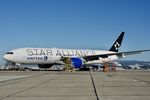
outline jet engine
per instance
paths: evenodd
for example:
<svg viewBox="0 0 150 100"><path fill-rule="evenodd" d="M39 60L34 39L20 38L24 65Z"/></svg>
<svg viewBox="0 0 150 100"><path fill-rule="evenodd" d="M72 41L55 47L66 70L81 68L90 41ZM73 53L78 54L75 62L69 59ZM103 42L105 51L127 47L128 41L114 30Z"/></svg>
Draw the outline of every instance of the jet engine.
<svg viewBox="0 0 150 100"><path fill-rule="evenodd" d="M72 66L73 64L74 68L81 68L83 64L83 60L79 58L71 58Z"/></svg>

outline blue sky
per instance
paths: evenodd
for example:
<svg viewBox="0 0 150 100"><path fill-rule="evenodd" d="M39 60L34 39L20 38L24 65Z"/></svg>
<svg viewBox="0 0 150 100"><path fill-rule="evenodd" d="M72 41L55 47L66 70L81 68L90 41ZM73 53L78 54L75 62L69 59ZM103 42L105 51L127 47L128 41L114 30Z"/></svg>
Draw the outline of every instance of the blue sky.
<svg viewBox="0 0 150 100"><path fill-rule="evenodd" d="M4 54L4 53L12 49L24 47L46 47L69 48L78 48L101 49L109 49L122 30L126 32L124 40L120 51L125 51L145 49L150 49L150 38L149 40L150 34L150 0L0 0L0 59ZM150 61L150 53L146 53L141 55L127 57L126 59L131 60L143 60ZM4 61L2 59L0 62L1 63Z"/></svg>

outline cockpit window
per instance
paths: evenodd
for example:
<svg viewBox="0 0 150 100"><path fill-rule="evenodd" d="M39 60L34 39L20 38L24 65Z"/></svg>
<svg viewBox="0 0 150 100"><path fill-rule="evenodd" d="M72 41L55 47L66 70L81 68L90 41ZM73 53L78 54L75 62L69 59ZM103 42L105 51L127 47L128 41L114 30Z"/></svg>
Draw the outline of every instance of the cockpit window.
<svg viewBox="0 0 150 100"><path fill-rule="evenodd" d="M13 52L8 52L5 54L13 54Z"/></svg>

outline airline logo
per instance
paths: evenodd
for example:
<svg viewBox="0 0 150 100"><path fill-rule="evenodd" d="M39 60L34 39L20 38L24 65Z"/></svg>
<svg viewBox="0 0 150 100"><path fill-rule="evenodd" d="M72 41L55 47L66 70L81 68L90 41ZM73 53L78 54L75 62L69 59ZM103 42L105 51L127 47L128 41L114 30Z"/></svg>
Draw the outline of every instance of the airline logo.
<svg viewBox="0 0 150 100"><path fill-rule="evenodd" d="M44 55L45 57L44 59L48 59L46 57L49 56L58 56L62 57L63 55L63 57L70 56L85 56L90 55L94 55L97 53L93 50L70 50L56 49L55 50L51 49L36 49L32 48L34 49L26 49L26 52L29 57L29 60L31 56L40 56ZM43 58L38 57L40 58L34 58L37 59L41 59Z"/></svg>
<svg viewBox="0 0 150 100"><path fill-rule="evenodd" d="M117 42L116 41L115 45L114 45L116 50L118 50L118 49L121 45Z"/></svg>
<svg viewBox="0 0 150 100"><path fill-rule="evenodd" d="M47 61L48 59L48 57L46 56L42 57L27 57L27 60L42 60Z"/></svg>

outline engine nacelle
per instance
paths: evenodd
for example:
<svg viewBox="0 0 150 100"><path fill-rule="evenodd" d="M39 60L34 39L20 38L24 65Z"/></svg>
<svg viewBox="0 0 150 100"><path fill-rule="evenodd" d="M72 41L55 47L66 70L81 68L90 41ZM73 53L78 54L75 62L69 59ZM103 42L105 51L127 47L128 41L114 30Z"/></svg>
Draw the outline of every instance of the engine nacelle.
<svg viewBox="0 0 150 100"><path fill-rule="evenodd" d="M71 61L75 69L76 68L81 68L83 64L83 60L82 60L79 58L71 58Z"/></svg>

